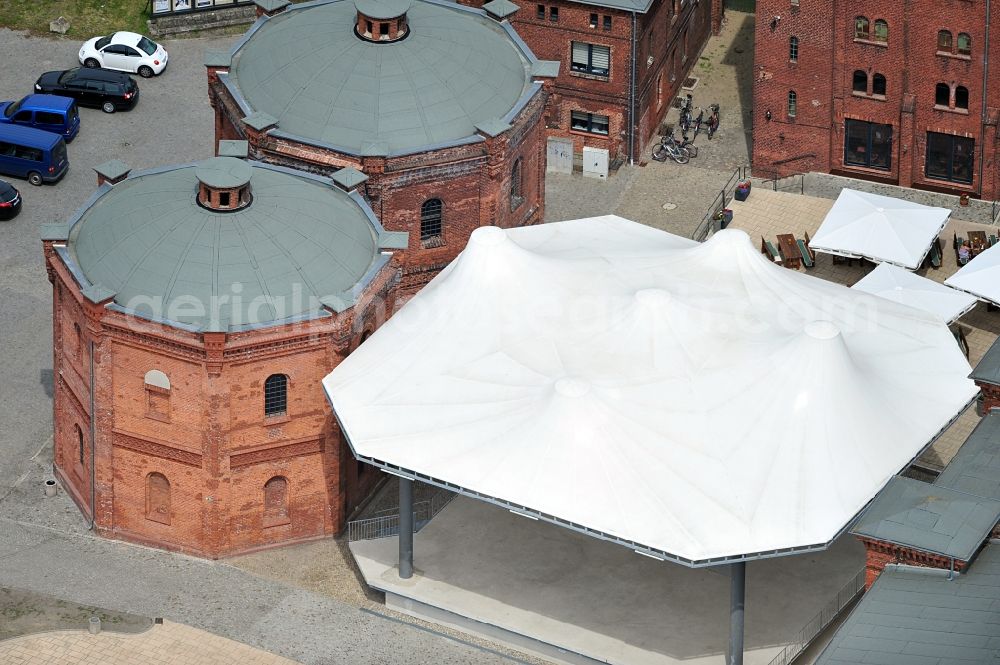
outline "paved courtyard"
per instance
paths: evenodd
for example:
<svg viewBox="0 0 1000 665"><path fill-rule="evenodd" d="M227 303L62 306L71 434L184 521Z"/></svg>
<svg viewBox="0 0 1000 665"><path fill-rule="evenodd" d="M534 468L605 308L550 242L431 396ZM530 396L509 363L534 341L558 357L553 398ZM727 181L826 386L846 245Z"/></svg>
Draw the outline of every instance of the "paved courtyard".
<svg viewBox="0 0 1000 665"><path fill-rule="evenodd" d="M94 635L82 630L55 631L11 639L0 643L0 661L8 665L139 665L230 665L237 662L243 665L295 665L294 661L180 624L165 622L139 634L127 635L118 633L102 632Z"/></svg>

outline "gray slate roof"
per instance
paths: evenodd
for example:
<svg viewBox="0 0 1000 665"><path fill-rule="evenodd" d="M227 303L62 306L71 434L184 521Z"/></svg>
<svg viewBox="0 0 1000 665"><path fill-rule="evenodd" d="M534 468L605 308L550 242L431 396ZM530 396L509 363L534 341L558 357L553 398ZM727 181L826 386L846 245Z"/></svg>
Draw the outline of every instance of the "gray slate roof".
<svg viewBox="0 0 1000 665"><path fill-rule="evenodd" d="M891 565L887 567L838 631L815 665L997 665L1000 661L1000 545L994 541L983 550L967 572L949 581L946 571L913 568Z"/></svg>
<svg viewBox="0 0 1000 665"><path fill-rule="evenodd" d="M405 39L391 43L369 43L354 35L356 13L353 1L339 0L291 7L281 14L259 23L236 53L227 80L254 110L276 117L281 131L359 154L373 144L384 144L390 153L451 142L475 136L477 123L507 115L533 86L528 72L532 59L501 25L479 12L448 3L414 0L406 15L410 32Z"/></svg>
<svg viewBox="0 0 1000 665"><path fill-rule="evenodd" d="M265 325L290 318L328 316L319 303L319 298L348 292L386 258L380 255L377 221L361 200L318 178L295 175L286 169L251 163L253 203L239 212L217 212L204 209L196 203L196 166L191 165L134 175L98 196L73 225L67 243L70 257L93 286L115 294L115 304L149 318L182 324L200 330ZM238 305L226 301L213 316L212 298L239 295Z"/></svg>
<svg viewBox="0 0 1000 665"><path fill-rule="evenodd" d="M986 499L906 477L894 477L866 510L852 530L853 534L893 543L965 561L971 560L1000 517L1000 501Z"/></svg>
<svg viewBox="0 0 1000 665"><path fill-rule="evenodd" d="M945 487L987 498L1000 500L1000 409L995 409L983 417L953 458L934 482L935 486Z"/></svg>
<svg viewBox="0 0 1000 665"><path fill-rule="evenodd" d="M992 384L1000 385L1000 337L991 346L975 368L969 378L977 381L981 381Z"/></svg>
<svg viewBox="0 0 1000 665"><path fill-rule="evenodd" d="M399 17L406 13L410 7L412 0L354 0L354 4L357 10L366 16L375 19L390 19Z"/></svg>

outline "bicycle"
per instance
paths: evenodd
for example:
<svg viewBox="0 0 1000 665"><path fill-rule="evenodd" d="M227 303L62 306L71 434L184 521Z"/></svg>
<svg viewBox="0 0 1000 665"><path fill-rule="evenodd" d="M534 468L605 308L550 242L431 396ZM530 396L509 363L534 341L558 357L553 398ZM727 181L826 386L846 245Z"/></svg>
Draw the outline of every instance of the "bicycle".
<svg viewBox="0 0 1000 665"><path fill-rule="evenodd" d="M702 131L703 125L705 122L704 116L705 112L703 108L698 107L698 114L694 122L694 136L696 137Z"/></svg>
<svg viewBox="0 0 1000 665"><path fill-rule="evenodd" d="M679 164L688 164L690 157L688 150L678 143L672 134L662 136L660 142L653 147L652 152L652 158L657 161L665 162L668 157Z"/></svg>
<svg viewBox="0 0 1000 665"><path fill-rule="evenodd" d="M714 103L710 105L710 114L707 123L708 130L707 131L709 140L711 140L714 134L718 129L720 121L719 112L720 114L720 108L718 103Z"/></svg>
<svg viewBox="0 0 1000 665"><path fill-rule="evenodd" d="M685 99L681 103L679 110L680 112L679 125L684 136L690 130L692 119L691 115L692 107L692 95L687 94Z"/></svg>

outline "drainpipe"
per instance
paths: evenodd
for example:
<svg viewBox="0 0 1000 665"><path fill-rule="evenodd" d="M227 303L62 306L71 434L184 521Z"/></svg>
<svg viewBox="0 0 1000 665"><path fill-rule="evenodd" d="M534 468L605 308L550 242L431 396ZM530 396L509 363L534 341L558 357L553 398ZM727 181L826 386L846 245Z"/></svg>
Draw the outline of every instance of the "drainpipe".
<svg viewBox="0 0 1000 665"><path fill-rule="evenodd" d="M89 343L90 355L90 412L91 464L91 517L88 529L93 530L95 526L96 518L96 426L95 399L94 393L95 389L94 366L94 343L91 339Z"/></svg>
<svg viewBox="0 0 1000 665"><path fill-rule="evenodd" d="M985 138L987 117L987 92L989 65L990 31L991 13L991 0L986 0L986 5L984 39L984 64L982 90L981 123L981 139L980 141L981 157L979 165L979 182L980 196L982 196L984 191L983 180L986 151Z"/></svg>
<svg viewBox="0 0 1000 665"><path fill-rule="evenodd" d="M631 15L631 57L629 91L629 133L628 138L629 146L628 148L630 165L634 165L635 117L635 88L637 45L637 38L636 29L637 25L636 12L632 10Z"/></svg>

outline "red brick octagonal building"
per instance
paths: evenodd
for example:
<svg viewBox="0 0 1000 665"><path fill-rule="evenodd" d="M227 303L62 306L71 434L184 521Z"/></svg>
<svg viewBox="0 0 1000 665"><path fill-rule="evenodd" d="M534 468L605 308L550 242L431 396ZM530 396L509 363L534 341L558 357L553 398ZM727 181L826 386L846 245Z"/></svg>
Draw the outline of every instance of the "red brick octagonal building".
<svg viewBox="0 0 1000 665"><path fill-rule="evenodd" d="M173 166L127 176L124 164L105 182L68 224L47 226L42 232L47 270L53 286L55 471L65 488L102 535L213 557L329 535L341 530L347 510L369 489L376 475L353 461L318 387L321 378L362 341L391 310L399 273L385 249L406 247L406 235L386 232L352 185L363 184L365 178L354 171L339 174L340 187L326 178L226 156L193 165Z"/></svg>
<svg viewBox="0 0 1000 665"><path fill-rule="evenodd" d="M486 225L513 227L542 222L545 155L543 76L549 82L558 72L558 63L538 61L507 21L484 11L441 0L325 0L290 6L286 0L260 1L261 18L229 52L210 52L206 58L210 100L216 114L216 139L247 139L252 158L327 175L350 166L369 176L363 192L387 230L410 232L410 245L395 257L403 267L402 287L412 291L424 284L463 249L473 229Z"/></svg>

